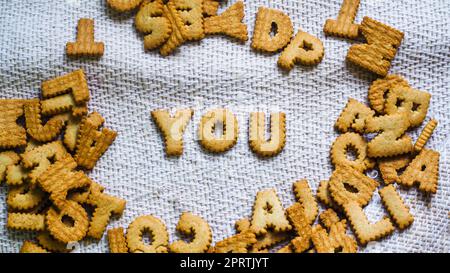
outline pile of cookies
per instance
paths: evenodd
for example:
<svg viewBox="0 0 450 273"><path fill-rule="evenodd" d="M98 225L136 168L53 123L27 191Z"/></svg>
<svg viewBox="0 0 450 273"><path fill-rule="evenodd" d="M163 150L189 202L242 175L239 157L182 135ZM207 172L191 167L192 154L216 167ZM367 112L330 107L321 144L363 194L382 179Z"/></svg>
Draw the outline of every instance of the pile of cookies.
<svg viewBox="0 0 450 273"><path fill-rule="evenodd" d="M46 252L51 251L68 252L67 244L74 244L87 236L98 240L101 239L112 214L121 215L125 207L125 200L104 193L104 187L90 179L83 170L92 170L98 160L115 140L117 133L107 128L101 128L105 121L99 113L95 112L88 114L87 104L90 98L86 77L81 69L42 83L42 99L0 99L0 150L0 182L6 181L8 186L7 203L7 229L37 232L36 240L24 242L21 252Z"/></svg>

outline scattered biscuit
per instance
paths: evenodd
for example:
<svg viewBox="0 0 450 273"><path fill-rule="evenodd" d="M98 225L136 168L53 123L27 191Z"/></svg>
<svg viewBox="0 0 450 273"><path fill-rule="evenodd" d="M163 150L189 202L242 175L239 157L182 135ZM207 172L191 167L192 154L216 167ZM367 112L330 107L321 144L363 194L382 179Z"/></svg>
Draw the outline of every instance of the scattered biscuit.
<svg viewBox="0 0 450 273"><path fill-rule="evenodd" d="M119 12L127 12L139 7L139 6L143 0L107 0L107 4L108 3L110 7Z"/></svg>
<svg viewBox="0 0 450 273"><path fill-rule="evenodd" d="M366 16L363 20L359 28L365 38L366 38L367 44L354 45L350 47L347 56L347 60L381 76L387 76L392 61L396 55L397 49L400 45L404 35L402 32Z"/></svg>
<svg viewBox="0 0 450 273"><path fill-rule="evenodd" d="M399 185L400 184L404 186L410 187L417 183L419 186L419 190L426 192L436 193L438 184L439 172L439 162L440 154L439 152L427 149L422 149L420 153L415 157L405 170L400 177Z"/></svg>
<svg viewBox="0 0 450 273"><path fill-rule="evenodd" d="M92 183L90 189L89 195L87 199L86 203L94 207L95 207L94 211L91 218L89 228L87 235L95 239L100 240L102 237L111 217L111 214L122 215L126 205L126 201L123 199L109 195L108 195L103 192L104 188L96 183Z"/></svg>
<svg viewBox="0 0 450 273"><path fill-rule="evenodd" d="M124 235L124 229L121 227L117 228L115 228L108 230L107 234L110 253L128 253L128 249L126 239Z"/></svg>
<svg viewBox="0 0 450 273"><path fill-rule="evenodd" d="M296 236L291 242L292 247L295 252L299 253L303 252L307 250L311 247L311 233L312 231L310 222L307 216L304 207L300 203L296 202L288 208L286 209L286 213L296 232Z"/></svg>
<svg viewBox="0 0 450 273"><path fill-rule="evenodd" d="M250 115L249 128L249 144L252 150L257 154L261 156L266 157L274 156L280 153L283 149L285 145L286 139L286 128L285 113L281 112L271 113L270 132L270 136L269 140L266 140L266 136L265 113L261 112L252 112Z"/></svg>
<svg viewBox="0 0 450 273"><path fill-rule="evenodd" d="M242 1L238 1L230 7L220 15L215 15L204 19L204 25L205 35L219 34L223 34L244 42L248 40L248 35L247 26L242 22L244 17L244 4ZM217 3L216 1L210 0L204 0L207 1Z"/></svg>
<svg viewBox="0 0 450 273"><path fill-rule="evenodd" d="M374 167L376 162L367 156L367 144L365 140L361 135L354 133L346 133L339 136L333 143L331 149L331 159L332 163L336 166L342 165L351 167L358 171L363 172ZM353 150L355 154L355 158L349 158L348 153Z"/></svg>
<svg viewBox="0 0 450 273"><path fill-rule="evenodd" d="M217 242L213 249L212 249L214 253L248 253L249 248L257 241L255 234L250 230L246 230L233 236L225 239L219 242Z"/></svg>
<svg viewBox="0 0 450 273"><path fill-rule="evenodd" d="M253 232L257 235L263 234L267 233L267 228L272 228L276 231L286 231L291 229L291 225L287 219L282 205L274 189L271 189L258 192L256 196L255 201L253 208L253 213L251 223L251 228Z"/></svg>
<svg viewBox="0 0 450 273"><path fill-rule="evenodd" d="M88 119L84 119L80 125L78 134L76 150L74 157L78 165L87 169L93 169L99 159L114 141L118 133L108 128L103 128L102 130L98 130L102 123L86 118Z"/></svg>
<svg viewBox="0 0 450 273"><path fill-rule="evenodd" d="M177 227L177 230L181 233L188 235L193 235L193 238L191 242L187 242L180 240L173 242L169 247L169 251L176 253L202 253L206 252L209 248L211 244L212 238L212 233L211 229L208 224L204 219L189 212L184 212L180 217Z"/></svg>
<svg viewBox="0 0 450 273"><path fill-rule="evenodd" d="M48 251L34 243L30 241L24 241L22 246L20 250L20 253L48 253Z"/></svg>
<svg viewBox="0 0 450 273"><path fill-rule="evenodd" d="M219 0L203 0L203 14L205 17L218 15L217 14L217 13L219 6Z"/></svg>
<svg viewBox="0 0 450 273"><path fill-rule="evenodd" d="M232 112L227 109L215 109L208 112L202 116L199 127L199 136L200 142L203 148L210 152L219 153L227 151L233 147L236 144L238 136L238 122L236 116ZM215 133L216 127L217 124L222 125L222 132L221 136L217 137Z"/></svg>
<svg viewBox="0 0 450 273"><path fill-rule="evenodd" d="M352 128L355 132L362 133L365 131L366 121L369 118L373 117L375 113L374 111L364 104L354 99L350 98L349 99L344 109L341 113L334 126L340 131L344 133L349 132Z"/></svg>
<svg viewBox="0 0 450 273"><path fill-rule="evenodd" d="M56 97L64 94L71 93L76 104L88 102L90 99L90 95L86 78L83 69L79 69L72 72L55 78L50 80L44 81L41 86L42 90L42 95L44 99Z"/></svg>
<svg viewBox="0 0 450 273"><path fill-rule="evenodd" d="M5 151L7 152L0 152L0 185L3 181L7 173L7 168L16 164L20 161L20 157L14 152L10 151ZM1 105L1 101L0 103Z"/></svg>
<svg viewBox="0 0 450 273"><path fill-rule="evenodd" d="M372 108L378 113L383 114L385 113L384 109L386 100L388 94L394 87L398 86L405 87L409 87L408 82L404 78L399 75L392 74L394 75L388 75L384 78L375 80L371 85L368 92L368 99Z"/></svg>
<svg viewBox="0 0 450 273"><path fill-rule="evenodd" d="M104 53L104 42L94 42L94 20L92 19L83 18L78 20L77 34L77 38L76 42L68 42L66 46L66 52L69 57L77 57L81 56L96 57L101 57Z"/></svg>
<svg viewBox="0 0 450 273"><path fill-rule="evenodd" d="M70 249L68 249L67 244L61 242L52 237L49 232L45 231L38 234L36 238L40 246L41 246L45 249L51 252L64 253L70 252Z"/></svg>
<svg viewBox="0 0 450 273"><path fill-rule="evenodd" d="M64 204L59 206L58 210L52 207L48 211L46 217L46 226L52 237L63 243L68 243L75 242L79 241L85 237L88 230L89 225L89 221L87 213L83 207L79 204L73 201L66 200Z"/></svg>
<svg viewBox="0 0 450 273"><path fill-rule="evenodd" d="M278 243L283 241L289 238L289 234L286 232L276 232L270 229L264 234L256 237L257 241L253 244L252 249L253 250L259 250L266 249L275 245ZM249 220L245 218L243 219L237 220L235 224L237 232L239 233L243 232L247 230L251 230L251 224Z"/></svg>
<svg viewBox="0 0 450 273"><path fill-rule="evenodd" d="M26 123L27 133L34 139L41 142L47 142L52 140L56 138L60 134L62 130L64 125L64 121L58 117L54 117L48 120L45 125L42 124L41 113L41 108L39 99L34 99L24 105L25 123Z"/></svg>
<svg viewBox="0 0 450 273"><path fill-rule="evenodd" d="M393 185L391 184L379 190L380 197L387 210L396 224L400 229L404 229L412 224L414 220L413 216L410 214L409 209L405 204Z"/></svg>
<svg viewBox="0 0 450 273"><path fill-rule="evenodd" d="M32 188L28 183L22 185L16 186L9 186L8 190L7 199L8 208L10 209L22 211L31 209L37 207L43 200L45 195L40 188L36 187Z"/></svg>
<svg viewBox="0 0 450 273"><path fill-rule="evenodd" d="M303 207L305 215L309 222L309 224L313 224L317 216L318 212L318 205L309 185L307 179L303 179L298 181L293 184L293 191L295 196L297 200Z"/></svg>
<svg viewBox="0 0 450 273"><path fill-rule="evenodd" d="M431 119L425 126L422 131L416 142L414 146L414 148L416 152L420 152L428 141L431 136L433 133L438 123L437 120L433 119Z"/></svg>
<svg viewBox="0 0 450 273"><path fill-rule="evenodd" d="M337 19L338 20L327 19L324 27L324 31L326 35L341 37L350 39L354 39L358 37L359 33L359 27L357 24L353 24L359 7L360 1L361 0L343 0Z"/></svg>
<svg viewBox="0 0 450 273"><path fill-rule="evenodd" d="M320 222L325 228L330 229L332 225L340 221L340 219L336 212L333 209L329 208L320 214L319 217Z"/></svg>
<svg viewBox="0 0 450 273"><path fill-rule="evenodd" d="M321 180L317 189L316 196L318 200L328 207L335 209L336 209L340 208L335 204L333 199L330 194L329 189L329 181L327 180Z"/></svg>
<svg viewBox="0 0 450 273"><path fill-rule="evenodd" d="M426 116L428 110L429 104L431 98L431 94L423 91L417 90L407 87L395 86L390 91L387 96L385 105L385 109L386 114L392 115L398 113L406 113L409 119L410 125L412 127L418 126L422 123Z"/></svg>
<svg viewBox="0 0 450 273"><path fill-rule="evenodd" d="M22 163L24 167L30 170L29 176L31 184L35 184L40 176L43 174L52 163L52 161L56 163L66 158L70 155L66 150L60 140L59 140L43 145L42 145L28 151L21 155L22 159Z"/></svg>
<svg viewBox="0 0 450 273"><path fill-rule="evenodd" d="M144 215L136 218L128 227L126 234L127 241L127 245L131 253L143 252L146 253L164 253L168 251L167 246L168 246L169 236L167 232L166 228L163 222L159 219L151 215ZM145 244L143 241L143 234L147 232L151 236L152 240L151 244Z"/></svg>
<svg viewBox="0 0 450 273"><path fill-rule="evenodd" d="M25 100L18 100L0 99L0 149L8 149L21 147L27 145L26 131L23 127L18 124L17 121L20 117L24 115L24 104L28 102Z"/></svg>
<svg viewBox="0 0 450 273"><path fill-rule="evenodd" d="M289 42L293 34L293 26L289 16L281 11L264 7L259 7L256 18L253 36L251 45L253 49L266 52L276 52L284 48Z"/></svg>
<svg viewBox="0 0 450 273"><path fill-rule="evenodd" d="M358 240L362 245L366 245L369 241L374 241L387 236L393 232L395 228L389 219L386 217L373 224L369 222L361 206L357 202L353 201L349 201L348 203L343 204L343 208L346 215L356 236Z"/></svg>
<svg viewBox="0 0 450 273"><path fill-rule="evenodd" d="M356 253L357 249L357 242L353 238L346 234L347 224L345 220L340 221L331 225L329 235L324 228L319 225L315 226L312 231L311 238L314 245L315 250L319 253L333 253L337 252L348 253Z"/></svg>
<svg viewBox="0 0 450 273"><path fill-rule="evenodd" d="M291 41L287 47L283 50L279 57L278 61L278 65L282 68L288 70L292 69L296 63L309 66L315 65L321 62L323 58L324 54L324 47L322 41L318 38L314 36L303 31L299 30L295 36Z"/></svg>
<svg viewBox="0 0 450 273"><path fill-rule="evenodd" d="M7 228L19 230L36 231L41 231L45 230L45 215L40 214L18 213L8 213L7 224Z"/></svg>
<svg viewBox="0 0 450 273"><path fill-rule="evenodd" d="M157 48L164 44L169 38L172 32L172 26L170 20L164 16L164 5L162 0L157 0L153 1L145 1L144 3L136 15L135 20L135 25L137 30L145 35L144 40L144 49L151 50Z"/></svg>
<svg viewBox="0 0 450 273"><path fill-rule="evenodd" d="M340 165L336 168L331 177L329 183L329 191L332 198L337 204L341 206L350 201L354 201L363 206L367 205L371 199L374 192L380 183L368 177L362 173L356 170L349 166Z"/></svg>
<svg viewBox="0 0 450 273"><path fill-rule="evenodd" d="M386 184L396 183L400 183L399 173L403 168L403 170L408 166L411 161L411 158L409 154L405 154L407 155L403 155L394 157L384 158L380 160L379 159L378 166L380 171L384 182Z"/></svg>
<svg viewBox="0 0 450 273"><path fill-rule="evenodd" d="M164 136L166 148L166 154L169 156L180 156L183 152L183 135L186 128L194 112L190 109L185 109L181 110L177 110L172 118L168 110L156 110L151 112L153 119Z"/></svg>
<svg viewBox="0 0 450 273"><path fill-rule="evenodd" d="M387 157L399 155L411 152L413 148L412 140L409 136L404 134L410 126L408 115L404 112L395 114L381 116L377 117L369 118L366 123L366 131L369 133L381 132L369 142L367 152L370 157Z"/></svg>

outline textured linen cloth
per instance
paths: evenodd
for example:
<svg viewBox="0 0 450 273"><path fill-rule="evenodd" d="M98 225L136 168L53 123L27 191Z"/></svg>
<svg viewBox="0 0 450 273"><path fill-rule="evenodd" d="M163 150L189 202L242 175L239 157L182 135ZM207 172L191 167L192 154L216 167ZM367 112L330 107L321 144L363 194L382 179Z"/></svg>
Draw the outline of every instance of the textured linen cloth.
<svg viewBox="0 0 450 273"><path fill-rule="evenodd" d="M259 5L279 9L290 15L296 32L299 28L320 38L325 45L325 58L315 67L296 66L289 74L282 71L276 65L279 54L263 54L252 51L249 42L242 44L221 36L208 37L201 41L183 44L173 55L165 58L155 52L144 52L142 36L134 29L134 13L118 14L107 7L105 0L26 0L3 1L0 13L0 98L33 98L39 96L41 81L81 68L86 72L91 95L90 111L99 111L106 119L106 126L119 132L116 140L89 175L96 181L106 186L106 192L127 199L127 207L122 217L111 222L109 227L127 226L138 215L153 214L166 222L171 242L179 238L175 228L182 211L190 211L205 218L212 227L214 243L234 233L234 221L250 216L256 192L263 189L276 188L284 207L293 203L292 182L306 177L315 193L320 180L330 178L333 168L329 158L330 146L338 134L332 126L350 97L367 103L367 90L376 76L344 61L350 45L360 42L324 36L322 29L327 18L336 18L342 1L299 0L245 1L245 22L252 38L255 16ZM427 196L415 188L399 190L415 219L413 225L404 232L395 231L393 235L360 249L366 252L449 252L450 154L450 1L362 0L356 20L358 24L366 15L404 31L405 37L389 71L404 76L414 88L428 91L433 95L425 123L409 134L415 139L431 116L439 120L439 126L426 146L441 152L438 193ZM251 152L248 143L248 125L249 113L256 110L285 112L287 116L287 143L281 155L268 159L260 159ZM214 155L203 151L197 140L198 121L203 113L216 107L227 107L235 113L239 122L239 138L236 147L223 154ZM174 108L193 107L196 113L184 133L184 154L179 158L169 158L165 156L163 139L150 116L150 111L157 108ZM69 60L65 54L65 42L75 40L77 20L81 18L93 18L95 22L95 40L105 42L105 54L100 60ZM6 230L5 184L0 187L0 252L18 252L23 240L33 238L33 233ZM386 213L376 192L366 211L371 221L380 220ZM74 251L83 252L107 252L107 243L105 235L100 242L85 241ZM222 1L219 14L236 1Z"/></svg>

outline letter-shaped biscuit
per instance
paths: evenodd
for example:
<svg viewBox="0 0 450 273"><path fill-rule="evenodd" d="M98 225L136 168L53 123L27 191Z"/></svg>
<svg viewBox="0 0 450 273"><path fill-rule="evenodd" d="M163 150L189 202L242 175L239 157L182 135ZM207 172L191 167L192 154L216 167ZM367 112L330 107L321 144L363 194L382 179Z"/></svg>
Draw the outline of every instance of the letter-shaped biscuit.
<svg viewBox="0 0 450 273"><path fill-rule="evenodd" d="M232 148L236 144L238 136L238 124L237 119L234 114L230 111L226 109L214 109L202 116L199 127L199 136L200 142L203 148L211 152L219 153L224 152ZM222 135L218 137L215 134L216 126L217 124L222 125Z"/></svg>
<svg viewBox="0 0 450 273"><path fill-rule="evenodd" d="M208 224L204 219L189 212L184 212L180 217L177 227L177 230L181 233L194 236L191 242L188 243L182 240L175 241L169 246L170 252L181 253L203 253L207 251L211 244L212 236L211 229Z"/></svg>
<svg viewBox="0 0 450 273"><path fill-rule="evenodd" d="M250 114L250 119L249 142L251 149L256 153L261 156L274 156L281 152L284 147L286 140L286 135L285 114L281 112L271 113L271 121L270 126L271 130L270 139L266 141L265 113L261 112L254 112Z"/></svg>
<svg viewBox="0 0 450 273"><path fill-rule="evenodd" d="M185 109L181 110L177 110L174 116L171 118L169 111L165 110L156 110L151 112L152 117L164 136L166 148L166 152L168 156L180 156L183 152L183 135L186 128L192 116L193 112L191 109Z"/></svg>
<svg viewBox="0 0 450 273"><path fill-rule="evenodd" d="M255 201L253 208L253 213L251 223L251 229L257 234L263 234L267 233L267 228L272 228L276 231L283 231L290 230L291 226L288 221L285 214L283 207L274 189L271 189L258 192Z"/></svg>
<svg viewBox="0 0 450 273"><path fill-rule="evenodd" d="M347 60L381 76L387 76L392 61L396 55L397 49L400 45L404 35L403 33L393 28L368 17L364 17L360 27L361 32L367 40L367 44L352 45L350 48L347 55Z"/></svg>
<svg viewBox="0 0 450 273"><path fill-rule="evenodd" d="M291 38L293 33L293 28L292 23L289 16L281 11L273 9L263 7L259 7L255 22L254 33L252 38L252 42L251 46L256 50L268 52L276 52L286 46ZM272 37L271 34L272 28L276 28L276 33Z"/></svg>
<svg viewBox="0 0 450 273"><path fill-rule="evenodd" d="M148 215L137 217L129 226L126 234L128 249L133 253L137 252L152 253L163 253L167 252L168 240L169 240L167 231L165 226L163 222L154 216ZM142 239L144 232L148 232L152 237L152 243L149 245L145 244Z"/></svg>
<svg viewBox="0 0 450 273"><path fill-rule="evenodd" d="M282 68L288 70L292 69L296 63L309 66L319 64L323 58L324 54L324 47L322 42L316 37L300 30L299 30L288 46L284 49L280 56L278 60L278 65Z"/></svg>

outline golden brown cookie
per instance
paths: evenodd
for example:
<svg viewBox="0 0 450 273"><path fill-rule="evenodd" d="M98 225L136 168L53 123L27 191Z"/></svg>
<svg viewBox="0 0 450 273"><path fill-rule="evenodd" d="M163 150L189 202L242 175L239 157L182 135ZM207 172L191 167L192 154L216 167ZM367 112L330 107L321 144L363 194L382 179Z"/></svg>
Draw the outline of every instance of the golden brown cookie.
<svg viewBox="0 0 450 273"><path fill-rule="evenodd" d="M108 241L110 252L111 253L128 253L128 249L126 241L124 234L124 229L121 227L117 228L116 228L108 230L107 235L108 233Z"/></svg>
<svg viewBox="0 0 450 273"><path fill-rule="evenodd" d="M269 248L289 238L290 234L287 232L276 232L272 230L267 230L267 233L264 234L256 237L257 241L252 245L252 251L261 250ZM250 221L246 218L245 218L237 221L236 220L235 226L238 233L245 232L243 231L250 230L251 232L251 225Z"/></svg>
<svg viewBox="0 0 450 273"><path fill-rule="evenodd" d="M423 129L414 146L414 148L416 152L420 152L428 141L429 139L433 133L438 123L437 120L433 119L431 119L426 125Z"/></svg>
<svg viewBox="0 0 450 273"><path fill-rule="evenodd" d="M0 99L0 149L9 149L21 147L26 145L27 141L25 128L24 128L17 123L17 121L20 117L24 115L24 104L28 102L25 100L18 100Z"/></svg>
<svg viewBox="0 0 450 273"><path fill-rule="evenodd" d="M381 238L385 237L393 232L395 228L389 219L386 217L373 224L369 222L361 206L357 202L353 201L349 201L343 205L343 209L358 240L362 245L366 245L368 242L377 240Z"/></svg>
<svg viewBox="0 0 450 273"><path fill-rule="evenodd" d="M144 215L136 218L128 227L126 235L128 248L132 253L136 252L153 253L163 253L167 252L167 249L169 237L165 226L163 222L157 218L151 215ZM147 232L151 235L152 239L152 243L150 245L143 243L142 237L145 232Z"/></svg>
<svg viewBox="0 0 450 273"><path fill-rule="evenodd" d="M136 15L135 20L135 25L137 30L145 35L144 40L144 45L145 49L150 50L157 48L164 44L168 39L172 32L172 27L171 23L168 18L164 17L163 11L164 9L164 5L162 0L157 0L153 1L145 1L140 9Z"/></svg>
<svg viewBox="0 0 450 273"><path fill-rule="evenodd" d="M274 156L280 153L283 149L285 145L286 139L286 121L285 113L281 112L271 113L270 133L270 137L267 141L266 136L265 113L261 112L252 112L250 115L249 128L249 144L253 152L261 156L266 157Z"/></svg>
<svg viewBox="0 0 450 273"><path fill-rule="evenodd" d="M50 80L44 81L41 86L42 90L42 95L44 99L52 98L64 94L71 93L76 104L84 103L89 101L90 97L87 81L83 70L80 69L55 78Z"/></svg>
<svg viewBox="0 0 450 273"><path fill-rule="evenodd" d="M367 144L365 140L361 135L354 133L346 133L339 136L333 143L331 149L331 159L332 163L336 166L340 165L349 166L361 172L363 172L374 167L375 166L375 162L367 156ZM348 154L351 149L355 154L355 158L349 158Z"/></svg>
<svg viewBox="0 0 450 273"><path fill-rule="evenodd" d="M403 38L404 34L400 31L366 16L363 20L359 28L365 38L366 38L367 44L354 45L350 47L347 56L347 60L372 72L385 77L388 73L391 63L394 58Z"/></svg>
<svg viewBox="0 0 450 273"><path fill-rule="evenodd" d="M215 253L248 253L248 249L257 241L254 233L250 230L245 230L245 231L223 240L217 243L212 250Z"/></svg>
<svg viewBox="0 0 450 273"><path fill-rule="evenodd" d="M86 235L98 240L101 239L112 214L118 215L122 215L126 205L126 200L106 194L102 191L105 189L96 183L92 183L90 189L89 195L87 199L86 203L94 207L94 211L90 221L89 229Z"/></svg>
<svg viewBox="0 0 450 273"><path fill-rule="evenodd" d="M21 213L8 213L7 220L7 228L11 229L31 231L41 231L45 230L45 215L41 214Z"/></svg>
<svg viewBox="0 0 450 273"><path fill-rule="evenodd" d="M218 15L217 14L217 13L219 6L219 0L203 0L203 7L202 5L203 10L203 14L205 17Z"/></svg>
<svg viewBox="0 0 450 273"><path fill-rule="evenodd" d="M52 207L48 211L46 217L46 226L52 237L63 243L67 243L76 242L81 240L85 237L88 230L89 225L89 221L87 213L83 207L79 204L73 201L66 200L64 204L59 206L58 210Z"/></svg>
<svg viewBox="0 0 450 273"><path fill-rule="evenodd" d="M384 78L375 80L371 85L368 92L368 99L372 108L378 113L383 114L385 113L384 109L387 96L390 91L396 86L409 87L408 82L404 78L399 75L392 74L394 75L388 75Z"/></svg>
<svg viewBox="0 0 450 273"><path fill-rule="evenodd" d="M411 127L415 127L420 125L425 118L428 110L429 104L431 98L431 94L423 91L413 89L409 87L395 86L390 91L387 96L384 111L385 109L386 114L392 115L398 113L406 113L409 119L410 125Z"/></svg>
<svg viewBox="0 0 450 273"><path fill-rule="evenodd" d="M387 115L371 118L366 121L366 131L369 133L381 132L368 143L367 154L371 157L387 157L399 155L411 152L413 148L412 140L409 136L404 134L410 126L410 122L408 116L404 111L393 115Z"/></svg>
<svg viewBox="0 0 450 273"><path fill-rule="evenodd" d="M399 171L407 167L411 161L411 156L408 154L404 155L394 157L384 158L380 160L379 159L378 166L380 171L384 182L385 184L398 183L400 182L399 173Z"/></svg>
<svg viewBox="0 0 450 273"><path fill-rule="evenodd" d="M22 164L25 168L30 169L29 177L32 184L36 183L38 178L43 174L52 163L52 161L56 163L70 156L70 155L66 150L60 140L59 140L43 145L42 145L28 151L21 155L22 159Z"/></svg>
<svg viewBox="0 0 450 273"><path fill-rule="evenodd" d="M115 10L119 12L127 12L132 10L136 8L141 4L142 0L107 0L108 5Z"/></svg>
<svg viewBox="0 0 450 273"><path fill-rule="evenodd" d="M208 112L202 116L199 127L199 139L201 144L203 148L211 152L218 153L224 152L232 148L236 144L238 136L238 122L236 117L230 110L226 109L215 109ZM215 133L216 127L217 124L222 125L222 132L221 136L217 137Z"/></svg>
<svg viewBox="0 0 450 273"><path fill-rule="evenodd" d="M404 229L412 224L414 220L413 216L410 214L409 209L404 203L403 199L400 196L393 185L391 184L379 190L379 194L384 205L394 221L399 228L400 229Z"/></svg>
<svg viewBox="0 0 450 273"><path fill-rule="evenodd" d="M220 15L215 15L204 19L204 25L205 35L218 34L223 34L244 42L248 40L248 35L247 26L242 22L244 17L244 4L242 1L238 1L230 7ZM216 1L210 0L204 0L207 1L217 3Z"/></svg>
<svg viewBox="0 0 450 273"><path fill-rule="evenodd" d="M169 247L169 251L176 253L202 253L206 252L209 248L211 244L212 238L212 233L211 229L208 224L204 219L189 212L184 212L180 217L179 221L177 225L177 230L181 233L188 235L193 235L193 239L189 242L185 242L184 240L179 240L172 243Z"/></svg>
<svg viewBox="0 0 450 273"><path fill-rule="evenodd" d="M337 19L338 20L327 19L324 27L324 31L326 35L341 37L350 39L354 39L358 37L358 33L359 27L357 24L353 24L360 4L360 0L343 0Z"/></svg>
<svg viewBox="0 0 450 273"><path fill-rule="evenodd" d="M315 226L312 231L311 238L317 253L334 253L339 250L343 253L356 253L357 249L357 242L353 238L346 234L347 224L345 220L340 221L331 225L329 235L326 230L319 225Z"/></svg>
<svg viewBox="0 0 450 273"><path fill-rule="evenodd" d="M309 224L313 224L317 216L318 212L318 205L316 200L306 179L303 179L298 181L293 184L293 191L298 203L302 204L307 220L308 218Z"/></svg>
<svg viewBox="0 0 450 273"><path fill-rule="evenodd" d="M177 110L173 118L170 114L168 110L156 110L151 112L151 115L163 135L165 140L166 150L166 154L169 156L180 156L183 152L183 135L186 128L194 112L190 109L183 109L181 110Z"/></svg>
<svg viewBox="0 0 450 273"><path fill-rule="evenodd" d="M272 228L276 231L286 231L291 229L291 225L286 217L283 207L274 189L271 189L258 192L256 196L255 201L253 208L253 213L251 223L251 228L254 233L258 235L267 233L267 228Z"/></svg>
<svg viewBox="0 0 450 273"><path fill-rule="evenodd" d="M7 172L7 168L16 164L19 162L20 158L15 152L11 151L7 151L5 152L0 152L0 184L2 183L5 178L6 172Z"/></svg>
<svg viewBox="0 0 450 273"><path fill-rule="evenodd" d="M330 229L332 225L340 221L340 219L336 212L333 209L329 208L320 214L319 217L320 222L325 228Z"/></svg>
<svg viewBox="0 0 450 273"><path fill-rule="evenodd" d="M80 125L77 140L76 152L74 158L79 166L83 167L87 169L93 169L99 159L106 151L109 147L114 141L118 133L108 128L99 129L102 123L94 121L98 119L88 118L85 118ZM99 115L98 113L94 113L90 115ZM102 118L98 118L101 120L104 120Z"/></svg>
<svg viewBox="0 0 450 273"><path fill-rule="evenodd" d="M362 173L349 166L340 165L336 168L331 177L329 183L329 191L332 198L337 204L341 206L350 201L354 201L363 206L367 205L371 199L374 192L380 183L368 177Z"/></svg>
<svg viewBox="0 0 450 273"><path fill-rule="evenodd" d="M41 142L47 142L52 140L59 136L62 130L64 125L64 121L58 117L54 117L48 120L44 126L41 117L41 108L39 99L34 99L25 104L24 106L25 122L28 134L34 139Z"/></svg>
<svg viewBox="0 0 450 273"><path fill-rule="evenodd" d="M364 104L354 99L350 98L349 99L344 109L341 113L334 126L340 131L344 133L348 132L351 128L356 132L363 133L365 129L367 119L374 116L375 112Z"/></svg>
<svg viewBox="0 0 450 273"><path fill-rule="evenodd" d="M253 36L251 45L253 49L266 52L277 52L286 46L289 42L293 34L293 27L289 16L281 11L264 7L259 7L256 18ZM272 29L275 33L271 35Z"/></svg>
<svg viewBox="0 0 450 273"><path fill-rule="evenodd" d="M77 38L76 42L68 42L66 46L66 52L69 57L77 57L81 56L96 57L101 57L104 52L104 42L95 42L94 37L94 19L83 18L78 20L77 34Z"/></svg>
<svg viewBox="0 0 450 273"><path fill-rule="evenodd" d="M278 65L282 68L288 70L292 69L296 63L309 66L315 65L321 62L323 58L324 54L324 48L323 44L320 39L308 33L299 30L295 36L291 41L287 47L283 50L279 57L278 61Z"/></svg>
<svg viewBox="0 0 450 273"><path fill-rule="evenodd" d="M415 157L405 170L400 177L399 183L404 186L410 187L415 184L419 184L419 190L426 192L436 193L438 184L439 172L439 162L440 154L439 152L427 149L422 149L420 153Z"/></svg>
<svg viewBox="0 0 450 273"><path fill-rule="evenodd" d="M20 253L48 253L48 251L34 243L30 241L24 241L22 246L20 250Z"/></svg>
<svg viewBox="0 0 450 273"><path fill-rule="evenodd" d="M286 213L290 221L296 232L296 237L291 241L292 249L297 253L301 253L307 250L311 247L311 234L312 230L310 222L307 216L304 207L300 203L296 202L288 208L286 209Z"/></svg>

